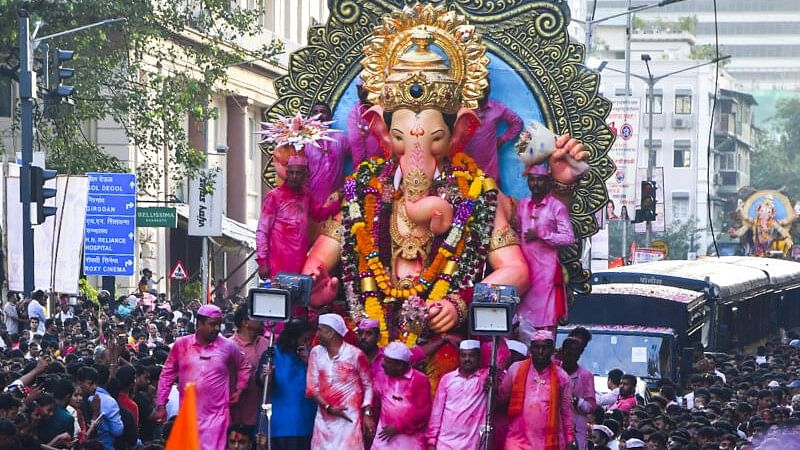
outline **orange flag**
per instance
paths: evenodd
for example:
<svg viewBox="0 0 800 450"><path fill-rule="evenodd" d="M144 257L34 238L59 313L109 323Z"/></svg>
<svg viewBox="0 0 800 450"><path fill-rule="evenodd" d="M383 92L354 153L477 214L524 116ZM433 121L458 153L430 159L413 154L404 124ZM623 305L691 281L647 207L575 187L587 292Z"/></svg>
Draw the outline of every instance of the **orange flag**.
<svg viewBox="0 0 800 450"><path fill-rule="evenodd" d="M179 412L169 436L165 450L200 450L196 401L196 391L194 383L189 383L186 387L182 398Z"/></svg>

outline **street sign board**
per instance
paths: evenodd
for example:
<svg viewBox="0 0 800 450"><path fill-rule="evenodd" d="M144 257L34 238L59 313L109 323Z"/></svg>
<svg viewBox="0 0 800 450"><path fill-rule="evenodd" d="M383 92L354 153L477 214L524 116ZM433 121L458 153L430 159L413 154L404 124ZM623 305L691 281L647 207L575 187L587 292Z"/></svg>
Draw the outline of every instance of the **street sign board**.
<svg viewBox="0 0 800 450"><path fill-rule="evenodd" d="M188 277L188 273L182 261L178 259L170 272L169 278L175 280L186 280Z"/></svg>
<svg viewBox="0 0 800 450"><path fill-rule="evenodd" d="M138 208L136 212L136 227L156 227L175 228L177 225L177 215L176 208L172 207L149 207L145 208Z"/></svg>
<svg viewBox="0 0 800 450"><path fill-rule="evenodd" d="M111 276L127 276L134 275L136 220L136 178L135 174L119 173L88 173L89 183L84 244L84 273L88 275Z"/></svg>
<svg viewBox="0 0 800 450"><path fill-rule="evenodd" d="M664 259L665 255L663 250L654 248L645 248L639 247L633 254L633 263L636 264L657 261Z"/></svg>

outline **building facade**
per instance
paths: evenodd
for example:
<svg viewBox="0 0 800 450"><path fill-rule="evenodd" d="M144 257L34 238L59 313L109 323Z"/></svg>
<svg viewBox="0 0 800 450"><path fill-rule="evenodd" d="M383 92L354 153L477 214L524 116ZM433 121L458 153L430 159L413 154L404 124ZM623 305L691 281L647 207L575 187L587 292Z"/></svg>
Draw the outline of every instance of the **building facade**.
<svg viewBox="0 0 800 450"><path fill-rule="evenodd" d="M237 0L232 3L249 8L261 7L259 22L264 32L233 43L249 50L261 47L276 37L283 41L285 52L277 57L278 64L262 61L250 61L228 68L228 81L211 100L211 105L217 112L217 117L206 124L187 117L185 124L188 140L194 148L209 150L208 164L222 170L224 182L219 191L223 197L223 236L210 238L211 281L224 280L228 296L245 295L248 287L254 283L253 275L256 270L254 233L260 213L261 199L267 188L262 179L266 161L262 156L257 133L265 111L276 99L272 81L285 72L290 53L304 45L309 27L327 21L327 0L273 0L262 2L251 0ZM170 269L179 258L187 267L193 280L199 278L201 239L187 235L187 183L172 184L165 179L159 188L163 194L154 196L139 195L139 207L156 206L161 201L176 199L180 203L167 203L178 208L179 219L177 228L138 228L136 273L147 267L154 272L160 292L176 291L177 286L168 279ZM111 119L87 122L84 132L90 139L133 171L144 156L129 141L122 126ZM19 151L19 136L13 129L14 106L17 100L15 84L9 79L0 77L0 137L9 161L13 161L14 152ZM115 277L119 295L135 290L139 277ZM189 32L183 37L201 45L203 37L200 32ZM99 285L101 280L95 279L92 284ZM154 60L152 67L161 67Z"/></svg>
<svg viewBox="0 0 800 450"><path fill-rule="evenodd" d="M709 146L709 134L714 95L715 67L710 65L692 69L665 78L654 85L653 130L652 147L655 153L655 166L664 170L664 186L658 186L664 202L664 222L667 227L674 224L695 220L701 236L698 253L702 255L712 242L712 230L709 224L709 207L713 218L714 234L720 236L723 212L732 201L735 207L736 191L750 183L750 158L753 150L752 137L752 106L755 102L751 95L738 91L735 80L722 70L720 76L721 94L714 109L714 129ZM640 99L641 110L637 165L641 168L647 168L649 140L647 83L634 77L631 81L631 95ZM624 72L624 61L612 60L602 72L600 92L608 98L625 96L625 76L619 72ZM693 66L697 61L662 61L654 60L649 63L655 77ZM634 60L631 71L636 75L648 76L643 61Z"/></svg>

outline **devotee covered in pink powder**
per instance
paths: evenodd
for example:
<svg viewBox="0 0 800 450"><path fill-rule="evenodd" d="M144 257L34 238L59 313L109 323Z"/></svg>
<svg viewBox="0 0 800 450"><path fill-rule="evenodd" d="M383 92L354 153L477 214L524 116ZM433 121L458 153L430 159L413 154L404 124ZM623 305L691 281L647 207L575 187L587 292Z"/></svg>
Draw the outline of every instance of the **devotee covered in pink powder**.
<svg viewBox="0 0 800 450"><path fill-rule="evenodd" d="M435 396L427 432L428 449L443 450L460 450L477 448L480 436L480 428L485 422L488 369L480 369L481 354L480 342L476 340L462 340L459 346L459 368L444 375L440 381Z"/></svg>
<svg viewBox="0 0 800 450"><path fill-rule="evenodd" d="M593 413L597 406L594 384L594 375L587 369L579 365L578 361L584 349L584 343L576 337L567 337L562 344L562 367L570 379L574 399L572 403L575 432L579 450L587 450L587 435L588 429L587 424L589 416Z"/></svg>
<svg viewBox="0 0 800 450"><path fill-rule="evenodd" d="M521 234L520 245L529 268L530 287L523 297L517 311L526 325L536 328L553 328L558 324L558 320L567 314L566 290L558 255L559 247L571 245L575 240L574 234L568 210L561 200L550 194L551 178L546 164L532 166L526 171L531 197L519 201L516 212L518 223L518 229Z"/></svg>
<svg viewBox="0 0 800 450"><path fill-rule="evenodd" d="M202 450L217 450L225 447L228 427L230 423L229 407L238 401L243 390L247 387L250 377L251 367L237 346L231 341L219 335L221 325L223 318L221 310L213 305L203 305L197 311L196 333L176 339L161 372L157 390L155 419L162 424L166 418L166 406L172 385L179 379L179 390L182 394L187 384L192 383L196 384L198 426ZM236 391L230 391L234 385Z"/></svg>
<svg viewBox="0 0 800 450"><path fill-rule="evenodd" d="M554 337L552 331L540 330L534 333L530 347L531 358L513 364L503 378L499 391L498 405L508 404L509 425L504 450L552 450L577 449L574 430L572 409L573 399L570 378L552 359L554 348Z"/></svg>
<svg viewBox="0 0 800 450"><path fill-rule="evenodd" d="M379 156L383 157L383 151L378 141L372 134L369 128L369 124L362 116L372 105L368 102L367 97L368 92L363 88L363 82L359 76L356 85L359 99L354 106L348 115L348 140L349 150L352 157L353 167L354 172L363 160Z"/></svg>
<svg viewBox="0 0 800 450"><path fill-rule="evenodd" d="M308 182L313 201L316 205L325 205L332 194L342 188L344 183L344 165L348 150L347 135L337 130L328 130L327 137L307 144L302 148L309 162L309 173ZM328 104L320 102L313 105L310 114L311 118L318 117L318 120L324 123L329 123L332 118L332 113Z"/></svg>
<svg viewBox="0 0 800 450"><path fill-rule="evenodd" d="M364 436L369 438L375 435L376 422L372 408L373 386L367 358L361 350L343 340L343 336L347 333L347 328L342 317L336 314L324 314L319 317L317 336L320 343L311 350L307 374L307 397L314 399L319 405L315 419L311 448L318 450L364 449Z"/></svg>
<svg viewBox="0 0 800 450"><path fill-rule="evenodd" d="M365 354L369 362L371 369L371 374L374 380L377 375L383 372L382 364L384 356L384 349L379 348L378 343L380 336L379 321L372 319L362 319L358 324L358 346Z"/></svg>
<svg viewBox="0 0 800 450"><path fill-rule="evenodd" d="M520 133L523 127L523 121L519 116L499 101L489 99L490 90L487 86L484 97L479 101L479 106L475 111L480 121L480 125L464 149L467 154L474 159L479 168L492 177L499 181L498 151L502 145L516 138ZM498 136L498 129L503 122L508 126L502 135Z"/></svg>
<svg viewBox="0 0 800 450"><path fill-rule="evenodd" d="M256 232L256 257L260 279L270 278L280 272L300 273L309 248L308 229L308 220L309 216L316 221L321 221L333 214L339 209L339 205L334 202L323 207L314 200L306 184L308 176L308 161L301 150L288 157L285 172L285 182L267 193L262 203L261 213Z"/></svg>
<svg viewBox="0 0 800 450"><path fill-rule="evenodd" d="M382 360L382 370L373 381L380 409L377 434L371 446L371 450L427 450L425 434L432 406L430 381L426 375L411 367L412 352L407 346L399 342L392 342L384 350L384 356Z"/></svg>

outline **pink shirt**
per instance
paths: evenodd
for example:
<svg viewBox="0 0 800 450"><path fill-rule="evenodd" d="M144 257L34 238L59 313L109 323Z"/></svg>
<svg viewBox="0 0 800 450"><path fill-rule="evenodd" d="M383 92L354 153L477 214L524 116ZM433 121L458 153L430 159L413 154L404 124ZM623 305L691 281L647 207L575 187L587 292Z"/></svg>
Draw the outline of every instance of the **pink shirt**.
<svg viewBox="0 0 800 450"><path fill-rule="evenodd" d="M635 407L637 403L635 395L632 395L628 397L619 397L616 403L615 403L607 410L611 411L617 409L629 414L631 410Z"/></svg>
<svg viewBox="0 0 800 450"><path fill-rule="evenodd" d="M394 426L400 433L387 442L376 437L373 442L371 450L426 450L425 432L431 412L432 403L430 382L426 375L415 369L409 369L404 375L398 378L389 377L383 370L375 379L375 389L380 405L380 415L377 430L378 434L385 426Z"/></svg>
<svg viewBox="0 0 800 450"><path fill-rule="evenodd" d="M318 146L309 143L304 146L304 152L308 160L309 175L308 182L312 198L316 205L325 205L329 196L334 192L342 188L344 180L344 164L347 153L347 137L342 133L333 129L330 136L334 141L318 141Z"/></svg>
<svg viewBox="0 0 800 450"><path fill-rule="evenodd" d="M209 344L204 346L197 342L196 335L192 334L177 339L170 351L161 373L158 385L156 405L166 405L172 385L179 377L179 391L183 394L186 384L191 383L196 384L198 425L202 450L217 450L226 447L227 428L230 422L229 404L230 388L235 383L236 389L241 390L247 386L251 370L251 366L235 344L231 341L221 336Z"/></svg>
<svg viewBox="0 0 800 450"><path fill-rule="evenodd" d="M561 449L565 448L568 443L574 441L574 434L572 408L572 391L569 377L561 368L553 363L540 372L531 364L527 377L524 403L522 412L514 417L509 418L509 424L505 446L505 450L539 450L545 447L546 432L548 419L551 411L550 390L551 370L558 370L560 400L558 407L559 423L561 430L559 438ZM499 391L499 397L502 403L507 403L510 398L515 377L521 362L515 362L509 369L503 379Z"/></svg>
<svg viewBox="0 0 800 450"><path fill-rule="evenodd" d="M383 153L377 140L369 130L367 121L361 118L362 114L370 108L359 101L358 100L348 115L348 143L353 162L353 170L356 171L359 164L363 160L378 156L383 156Z"/></svg>
<svg viewBox="0 0 800 450"><path fill-rule="evenodd" d="M264 336L257 336L255 340L249 343L242 338L237 331L231 339L237 346L243 354L245 358L252 368L248 384L242 393L239 402L231 406L231 419L233 423L249 425L255 425L257 412L261 404L262 394L262 388L257 384L256 380L258 376L257 371L261 356L268 347L270 342Z"/></svg>
<svg viewBox="0 0 800 450"><path fill-rule="evenodd" d="M475 133L465 147L465 152L474 159L479 168L497 180L499 176L498 155L498 139L504 143L516 138L522 130L523 122L521 118L499 101L489 100L485 106L475 110L481 122ZM501 136L497 136L498 128L503 121L509 126Z"/></svg>
<svg viewBox="0 0 800 450"><path fill-rule="evenodd" d="M597 407L594 385L594 378L592 373L582 366L578 366L577 370L569 375L573 393L573 397L577 399L577 405L573 405L573 413L576 438L580 450L587 450L587 424L588 418Z"/></svg>
<svg viewBox="0 0 800 450"><path fill-rule="evenodd" d="M486 395L484 388L488 374L488 369L480 369L466 377L462 375L459 368L444 375L439 382L434 401L426 435L428 444L433 446L438 450L460 450L477 448L480 429L485 420L486 406Z"/></svg>
<svg viewBox="0 0 800 450"><path fill-rule="evenodd" d="M298 193L284 184L266 193L262 204L261 213L256 232L256 260L259 265L269 265L270 276L274 276L279 272L300 273L309 248L308 229L308 217L320 221L337 211L340 205L333 203L326 208L318 207L322 204L313 203L309 191L305 188Z"/></svg>
<svg viewBox="0 0 800 450"><path fill-rule="evenodd" d="M516 214L519 221L520 239L521 248L529 268L530 287L523 297L517 309L518 313L534 327L553 327L557 325L559 317L556 317L556 287L554 283L557 273L561 268L557 248L575 243L574 234L568 211L564 204L553 195L547 195L538 203L534 203L530 197L518 201ZM524 236L528 228L536 229L538 239L526 243Z"/></svg>
<svg viewBox="0 0 800 450"><path fill-rule="evenodd" d="M344 408L346 414L353 422L328 414L322 407L318 408L315 419L311 447L316 450L362 449L364 445L362 430L362 408L372 404L373 388L369 364L365 355L360 349L343 341L337 355L330 359L326 348L318 344L312 349L309 358L306 393L309 398L316 395L322 398L326 403L338 408Z"/></svg>

